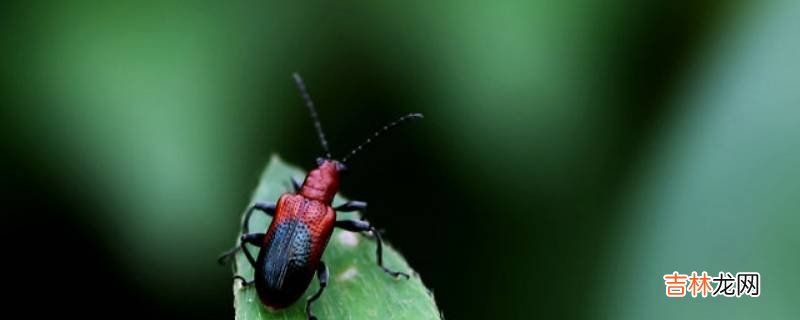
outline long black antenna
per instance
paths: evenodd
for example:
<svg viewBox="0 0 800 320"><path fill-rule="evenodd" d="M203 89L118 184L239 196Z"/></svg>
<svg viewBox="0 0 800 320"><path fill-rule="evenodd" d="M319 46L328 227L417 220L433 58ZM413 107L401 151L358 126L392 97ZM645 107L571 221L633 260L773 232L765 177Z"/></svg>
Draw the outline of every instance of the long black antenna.
<svg viewBox="0 0 800 320"><path fill-rule="evenodd" d="M403 116L392 122L384 126L380 129L374 132L372 136L368 138L354 149L346 156L341 160L342 163L346 163L348 159L352 157L375 139L379 137L383 133L408 120L415 119L421 119L425 117L420 113L412 113Z"/></svg>
<svg viewBox="0 0 800 320"><path fill-rule="evenodd" d="M317 113L315 109L314 104L307 90L303 80L297 72L293 73L293 77L300 92L305 102L308 109L315 128L318 134L318 137L328 159L332 159L332 155L329 149L328 144L322 129Z"/></svg>

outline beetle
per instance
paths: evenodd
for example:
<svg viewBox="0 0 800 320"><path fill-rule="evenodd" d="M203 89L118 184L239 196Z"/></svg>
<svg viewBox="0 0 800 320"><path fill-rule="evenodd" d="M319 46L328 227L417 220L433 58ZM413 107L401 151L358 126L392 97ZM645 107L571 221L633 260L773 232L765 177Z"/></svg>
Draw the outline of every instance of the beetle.
<svg viewBox="0 0 800 320"><path fill-rule="evenodd" d="M302 184L292 179L294 192L283 193L275 203L257 202L248 208L242 226L243 231L238 245L224 253L218 260L222 264L241 250L255 270L255 278L249 281L240 275L235 275L234 280L241 280L243 288L254 284L261 302L271 309L282 309L296 302L308 287L316 272L320 288L306 300L305 311L308 319L316 319L311 310L311 306L321 295L327 285L329 271L321 258L334 229L339 228L354 232L367 232L372 234L377 241L376 254L377 266L391 276L410 278L409 274L389 269L383 265L382 250L382 239L380 233L367 220L336 220L336 212L352 212L366 209L367 203L362 201L350 201L333 208L332 203L339 188L340 174L347 170L346 162L382 134L406 121L423 118L423 114L415 113L407 114L387 124L375 132L340 161L332 157L312 100L301 77L295 72L293 78L309 112L325 155L317 159L317 167L309 172ZM257 211L273 217L266 233L249 233L249 218ZM255 259L246 247L247 243L261 249Z"/></svg>

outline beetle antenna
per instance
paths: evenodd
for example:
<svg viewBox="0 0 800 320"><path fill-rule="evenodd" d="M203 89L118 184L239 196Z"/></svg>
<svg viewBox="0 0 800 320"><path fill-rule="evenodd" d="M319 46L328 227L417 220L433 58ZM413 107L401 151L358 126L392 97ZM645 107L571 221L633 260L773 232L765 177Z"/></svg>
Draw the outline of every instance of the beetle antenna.
<svg viewBox="0 0 800 320"><path fill-rule="evenodd" d="M302 97L304 100L309 112L315 128L317 132L319 140L325 152L328 159L332 158L331 152L330 152L327 141L324 134L313 102L306 88L305 84L303 80L297 72L293 73L293 77L300 92Z"/></svg>
<svg viewBox="0 0 800 320"><path fill-rule="evenodd" d="M421 119L425 117L420 113L412 113L403 116L394 121L387 124L380 129L374 132L373 135L368 138L354 149L346 156L341 160L342 163L346 163L348 159L352 158L356 154L378 137L382 134L408 120L417 119Z"/></svg>

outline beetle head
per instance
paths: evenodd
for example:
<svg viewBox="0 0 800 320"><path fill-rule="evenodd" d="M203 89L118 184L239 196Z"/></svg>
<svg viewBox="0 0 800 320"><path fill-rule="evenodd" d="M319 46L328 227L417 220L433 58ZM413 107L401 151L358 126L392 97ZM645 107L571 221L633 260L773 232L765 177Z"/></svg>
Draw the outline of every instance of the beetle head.
<svg viewBox="0 0 800 320"><path fill-rule="evenodd" d="M317 167L308 174L299 193L308 198L324 202L330 204L339 188L339 173L347 168L338 161L332 159L322 158L317 158Z"/></svg>
<svg viewBox="0 0 800 320"><path fill-rule="evenodd" d="M332 162L335 167L336 170L340 173L346 172L348 170L347 166L343 163L337 160L333 159L329 159L321 157L317 157L319 158L316 158L316 163L318 167L324 166L323 165L327 162Z"/></svg>

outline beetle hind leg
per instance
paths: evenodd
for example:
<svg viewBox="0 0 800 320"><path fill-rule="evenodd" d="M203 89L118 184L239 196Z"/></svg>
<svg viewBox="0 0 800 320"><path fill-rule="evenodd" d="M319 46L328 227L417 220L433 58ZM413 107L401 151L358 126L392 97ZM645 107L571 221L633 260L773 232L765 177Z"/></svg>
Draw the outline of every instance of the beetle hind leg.
<svg viewBox="0 0 800 320"><path fill-rule="evenodd" d="M319 283L319 288L317 292L313 295L309 297L306 303L305 310L306 315L308 320L318 320L311 311L311 307L313 303L320 297L324 290L327 285L328 280L329 276L329 272L327 267L323 261L320 261L316 271Z"/></svg>

